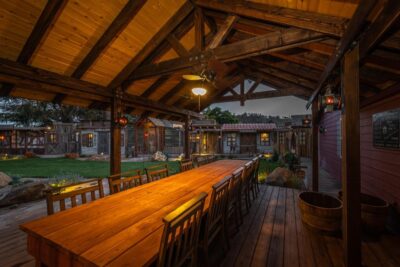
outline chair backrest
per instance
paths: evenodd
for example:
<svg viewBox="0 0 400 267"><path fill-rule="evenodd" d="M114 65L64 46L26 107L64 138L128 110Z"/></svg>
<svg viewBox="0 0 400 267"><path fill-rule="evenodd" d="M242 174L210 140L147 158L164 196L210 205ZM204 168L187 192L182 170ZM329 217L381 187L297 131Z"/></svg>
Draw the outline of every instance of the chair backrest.
<svg viewBox="0 0 400 267"><path fill-rule="evenodd" d="M167 163L162 165L159 165L153 166L146 168L146 170L147 182L151 182L165 178L169 176L169 172Z"/></svg>
<svg viewBox="0 0 400 267"><path fill-rule="evenodd" d="M227 208L229 193L229 186L232 176L227 176L222 180L212 186L212 191L207 218L204 235L204 241L207 246L210 243L219 231L223 230L223 225L227 216Z"/></svg>
<svg viewBox="0 0 400 267"><path fill-rule="evenodd" d="M142 181L141 172L140 170L133 170L135 171L131 171L118 174L112 175L108 177L108 181L110 190L110 194L118 193L118 192L126 190L137 186L142 185Z"/></svg>
<svg viewBox="0 0 400 267"><path fill-rule="evenodd" d="M207 158L208 157L202 156L198 157L196 159L197 168L198 167L202 166L208 163Z"/></svg>
<svg viewBox="0 0 400 267"><path fill-rule="evenodd" d="M197 261L197 253L199 238L199 234L205 199L207 198L207 193L203 192L201 193L173 211L163 218L164 225L164 229L160 246L158 264L159 267L181 266L185 264L187 260Z"/></svg>
<svg viewBox="0 0 400 267"><path fill-rule="evenodd" d="M253 171L254 165L252 161L250 161L245 164L242 176L242 179L244 183L248 183L251 179L251 178Z"/></svg>
<svg viewBox="0 0 400 267"><path fill-rule="evenodd" d="M253 172L254 177L255 181L258 181L259 166L260 164L260 157L257 157L253 158L254 167Z"/></svg>
<svg viewBox="0 0 400 267"><path fill-rule="evenodd" d="M72 208L78 205L79 199L81 200L82 204L86 203L88 200L88 193L91 201L96 200L96 193L98 190L98 197L100 198L104 197L103 187L101 178L97 179L93 179L69 185L46 191L47 211L48 215L52 215L55 211L54 206L54 202L59 202L59 210L62 211L66 209L66 200L70 198Z"/></svg>
<svg viewBox="0 0 400 267"><path fill-rule="evenodd" d="M193 169L193 162L190 160L184 160L180 161L180 171L182 172L187 171Z"/></svg>
<svg viewBox="0 0 400 267"><path fill-rule="evenodd" d="M237 197L239 196L241 188L242 181L243 167L240 168L234 171L230 180L229 191L229 199L232 200Z"/></svg>

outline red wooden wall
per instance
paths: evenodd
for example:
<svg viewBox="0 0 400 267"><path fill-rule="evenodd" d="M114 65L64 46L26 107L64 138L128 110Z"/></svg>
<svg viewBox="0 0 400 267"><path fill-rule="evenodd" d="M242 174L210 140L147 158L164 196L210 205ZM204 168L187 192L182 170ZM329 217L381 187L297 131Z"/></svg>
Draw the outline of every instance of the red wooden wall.
<svg viewBox="0 0 400 267"><path fill-rule="evenodd" d="M320 126L326 129L326 133L319 133L319 151L320 167L327 171L333 178L341 179L341 165L340 150L338 142L341 143L338 135L340 130L340 125L339 127L341 112L336 110L335 112L325 113L323 117L320 122Z"/></svg>
<svg viewBox="0 0 400 267"><path fill-rule="evenodd" d="M361 158L361 191L373 195L378 196L386 200L390 203L395 203L400 206L400 150L396 150L377 148L373 147L372 136L372 114L393 109L400 108L400 94L369 106L361 110L360 118ZM338 149L337 145L338 139L338 126L337 121L340 120L340 112L336 111L337 112L325 113L320 124L327 128L327 132L319 135L320 159L320 167L323 168L334 177L341 180L341 160L337 153ZM400 210L398 205L397 209Z"/></svg>

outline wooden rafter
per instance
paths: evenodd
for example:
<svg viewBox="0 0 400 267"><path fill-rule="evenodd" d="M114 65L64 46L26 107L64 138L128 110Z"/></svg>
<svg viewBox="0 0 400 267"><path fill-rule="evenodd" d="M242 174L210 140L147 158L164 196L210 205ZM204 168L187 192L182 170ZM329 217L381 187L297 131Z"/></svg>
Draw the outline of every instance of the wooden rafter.
<svg viewBox="0 0 400 267"><path fill-rule="evenodd" d="M292 95L291 92L286 92L283 90L272 90L274 91L257 92L249 94L246 94L246 95L245 99L248 100L261 99L286 96ZM218 98L217 98L215 102L216 103L231 102L240 101L242 97L238 96L222 96Z"/></svg>
<svg viewBox="0 0 400 267"><path fill-rule="evenodd" d="M159 78L148 88L139 96L145 97L149 97L152 94L157 90L159 86L163 85L170 77L170 76L166 75L168 76L163 76Z"/></svg>
<svg viewBox="0 0 400 267"><path fill-rule="evenodd" d="M130 76L159 45L163 42L166 38L193 10L193 6L190 2L186 2L163 26L149 41L137 54L109 84L107 88L114 88L119 86Z"/></svg>
<svg viewBox="0 0 400 267"><path fill-rule="evenodd" d="M298 10L261 4L247 2L242 2L238 4L216 1L218 0L195 0L196 5L204 8L216 10L230 14L235 14L241 16L265 21L314 31L332 35L335 36L340 36L343 34L346 21L345 19Z"/></svg>
<svg viewBox="0 0 400 267"><path fill-rule="evenodd" d="M0 82L13 84L19 87L34 90L56 93L61 93L73 96L78 96L82 98L106 103L110 103L113 96L112 91L108 90L106 87L77 79L34 67L21 64L5 59L0 59ZM149 110L157 112L175 114L180 116L185 115L189 115L195 117L200 117L198 113L163 104L156 101L150 100L144 97L127 94L125 92L123 99L126 105L126 106L141 107L146 110Z"/></svg>
<svg viewBox="0 0 400 267"><path fill-rule="evenodd" d="M208 47L209 49L213 49L221 45L224 41L230 32L232 28L238 19L238 16L234 15L229 15L231 16L228 16L224 23L216 34L213 40L209 45Z"/></svg>
<svg viewBox="0 0 400 267"><path fill-rule="evenodd" d="M196 8L195 11L194 21L195 29L195 46L197 51L203 51L205 47L205 32L204 21L204 17L202 9L198 8Z"/></svg>
<svg viewBox="0 0 400 267"><path fill-rule="evenodd" d="M344 54L350 47L352 43L360 34L367 20L368 16L375 5L377 1L373 0L364 0L357 8L340 42L334 54L332 55L321 76L318 84L315 91L311 96L306 106L309 108L314 99L319 93L334 69L338 63L342 58Z"/></svg>
<svg viewBox="0 0 400 267"><path fill-rule="evenodd" d="M135 80L160 75L167 74L207 62L211 58L213 58L223 62L228 62L263 54L273 51L283 50L295 46L321 39L322 35L318 33L295 29L287 29L289 30L275 32L241 41L231 44L225 45L199 53L191 54L190 56L166 61L156 64L152 64L139 68L130 76L130 80Z"/></svg>
<svg viewBox="0 0 400 267"><path fill-rule="evenodd" d="M96 60L99 56L104 50L126 27L132 20L146 2L146 1L129 0L127 3L110 25L107 29L92 48L72 74L72 77L81 78L84 74Z"/></svg>
<svg viewBox="0 0 400 267"><path fill-rule="evenodd" d="M189 53L186 49L180 42L176 37L174 34L169 34L171 35L167 36L167 40L170 45L174 50L180 57L184 57L189 55Z"/></svg>

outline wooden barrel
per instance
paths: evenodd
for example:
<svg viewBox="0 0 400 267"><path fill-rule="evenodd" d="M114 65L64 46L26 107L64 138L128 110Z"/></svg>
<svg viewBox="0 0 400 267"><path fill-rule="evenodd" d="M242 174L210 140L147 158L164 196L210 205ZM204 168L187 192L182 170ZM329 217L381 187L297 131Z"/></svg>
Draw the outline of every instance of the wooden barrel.
<svg viewBox="0 0 400 267"><path fill-rule="evenodd" d="M342 217L342 202L338 199L329 195L317 192L303 192L299 194L299 209L300 207L302 221L307 225L316 230L327 232L336 232L341 229Z"/></svg>
<svg viewBox="0 0 400 267"><path fill-rule="evenodd" d="M372 233L379 233L384 232L388 214L389 205L386 201L382 199L365 193L361 193L360 197L361 205L361 215L362 225L365 230ZM339 191L339 198L342 199L342 191Z"/></svg>

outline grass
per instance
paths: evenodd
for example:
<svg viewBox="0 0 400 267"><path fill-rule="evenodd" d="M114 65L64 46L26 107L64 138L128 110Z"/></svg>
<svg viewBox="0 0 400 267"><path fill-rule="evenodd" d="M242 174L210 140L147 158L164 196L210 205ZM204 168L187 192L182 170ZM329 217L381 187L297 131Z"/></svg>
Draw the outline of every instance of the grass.
<svg viewBox="0 0 400 267"><path fill-rule="evenodd" d="M109 162L95 161L82 161L73 159L61 158L46 159L38 158L30 158L28 159L10 160L0 161L0 171L5 173L10 176L14 176L34 178L34 177L41 178L52 178L60 176L75 175L87 178L106 177L109 175ZM122 162L122 172L136 169L143 169L148 166L162 164L162 162ZM176 173L179 169L179 162L167 162L171 173Z"/></svg>
<svg viewBox="0 0 400 267"><path fill-rule="evenodd" d="M278 162L270 162L269 160L265 159L261 159L259 167L259 181L264 183L268 175L269 174L276 168L280 166L280 163Z"/></svg>

